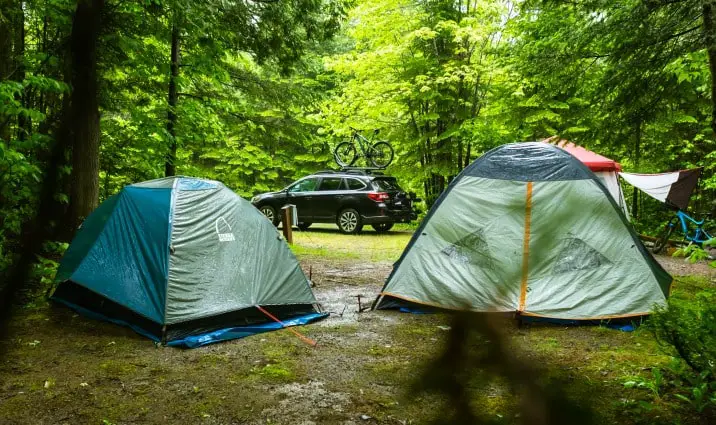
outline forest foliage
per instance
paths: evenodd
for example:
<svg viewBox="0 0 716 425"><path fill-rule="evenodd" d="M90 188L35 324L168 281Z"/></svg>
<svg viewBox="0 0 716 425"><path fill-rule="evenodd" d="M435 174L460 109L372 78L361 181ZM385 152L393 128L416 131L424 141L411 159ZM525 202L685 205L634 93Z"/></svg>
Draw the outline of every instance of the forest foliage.
<svg viewBox="0 0 716 425"><path fill-rule="evenodd" d="M716 190L712 82L710 67L710 5L700 0L582 0L578 1L396 0L255 0L224 1L148 0L124 2L108 0L1 1L0 6L0 267L8 265L18 245L22 227L37 208L40 181L57 144L64 159L58 171L51 224L55 239L69 239L82 218L98 203L129 183L176 174L218 179L244 197L278 188L307 173L333 166L331 149L350 134L350 128L375 129L396 148L396 160L389 170L430 205L461 169L487 150L504 143L539 139L559 135L619 161L630 172L657 172L704 166L702 183L693 207L705 213ZM647 231L661 220L658 203L643 202L648 209L636 211L637 225Z"/></svg>
<svg viewBox="0 0 716 425"><path fill-rule="evenodd" d="M17 260L28 230L38 235L32 248L44 239L67 241L90 210L127 184L174 174L218 179L244 197L279 188L310 172L333 166L331 149L350 135L350 128L377 129L396 149L396 160L389 170L406 189L418 192L429 206L463 168L480 155L500 144L560 136L617 160L630 172L661 172L696 167L704 168L701 186L691 207L702 217L716 196L716 108L716 28L712 0L207 0L0 0L0 276ZM699 411L716 406L716 376L713 347L714 294L707 292L694 306L676 306L657 315L655 334L681 361L682 372L674 373L692 393L681 396ZM642 231L652 231L663 216L659 204L633 201L634 224ZM48 280L55 263L43 258L35 269ZM45 253L57 257L66 245L54 242L43 245ZM41 199L42 181L52 182L51 199Z"/></svg>

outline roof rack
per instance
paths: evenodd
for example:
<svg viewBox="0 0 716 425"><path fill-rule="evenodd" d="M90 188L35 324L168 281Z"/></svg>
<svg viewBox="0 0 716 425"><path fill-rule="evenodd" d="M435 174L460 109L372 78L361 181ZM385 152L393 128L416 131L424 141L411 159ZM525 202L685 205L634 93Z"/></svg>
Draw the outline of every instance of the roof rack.
<svg viewBox="0 0 716 425"><path fill-rule="evenodd" d="M367 175L386 175L381 171L384 168L372 167L343 167L339 170L324 170L316 172L315 174L344 174Z"/></svg>

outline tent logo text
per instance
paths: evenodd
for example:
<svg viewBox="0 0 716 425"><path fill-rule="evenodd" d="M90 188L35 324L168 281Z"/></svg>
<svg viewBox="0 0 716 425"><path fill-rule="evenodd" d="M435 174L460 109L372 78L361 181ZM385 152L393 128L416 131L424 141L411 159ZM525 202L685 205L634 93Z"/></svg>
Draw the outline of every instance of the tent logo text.
<svg viewBox="0 0 716 425"><path fill-rule="evenodd" d="M215 225L216 232L219 238L219 242L229 242L235 240L235 236L231 231L231 227L226 220L222 217L216 220ZM220 232L220 222L223 222L222 229ZM228 228L228 232L222 232L224 229L223 228Z"/></svg>

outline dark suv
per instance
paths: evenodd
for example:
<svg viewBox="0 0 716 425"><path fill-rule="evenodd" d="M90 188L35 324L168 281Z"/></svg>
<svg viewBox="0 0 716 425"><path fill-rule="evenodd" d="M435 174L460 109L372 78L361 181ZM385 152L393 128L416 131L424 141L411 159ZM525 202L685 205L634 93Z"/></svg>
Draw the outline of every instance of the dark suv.
<svg viewBox="0 0 716 425"><path fill-rule="evenodd" d="M336 223L342 233L357 233L361 231L364 224L370 224L378 232L388 231L397 222L410 222L418 217L411 204L416 201L414 193L408 194L401 189L395 178L378 173L366 171L348 170L344 171L322 171L300 179L280 191L262 194L254 197L251 202L277 226L280 221L280 209L287 204L296 205L299 229L305 230L313 223Z"/></svg>

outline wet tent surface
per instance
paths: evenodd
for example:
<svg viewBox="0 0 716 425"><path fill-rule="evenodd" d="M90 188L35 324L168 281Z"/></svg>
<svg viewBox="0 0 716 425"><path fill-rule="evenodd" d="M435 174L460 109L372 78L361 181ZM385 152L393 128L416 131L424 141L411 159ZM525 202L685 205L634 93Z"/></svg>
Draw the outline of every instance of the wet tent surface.
<svg viewBox="0 0 716 425"><path fill-rule="evenodd" d="M424 306L478 312L518 312L525 315L564 320L610 319L643 316L665 302L672 279L651 257L600 179L574 156L559 148L546 143L530 142L503 145L489 151L471 163L455 178L432 206L397 263L381 292L376 307L383 309Z"/></svg>
<svg viewBox="0 0 716 425"><path fill-rule="evenodd" d="M262 332L274 325L270 319L256 310L259 305L271 310L274 315L298 325L324 317L314 308L315 298L295 257L272 224L246 200L216 181L183 177L171 177L130 185L101 205L85 220L61 262L56 279L58 284L52 299L83 314L128 327L153 340L191 347Z"/></svg>

